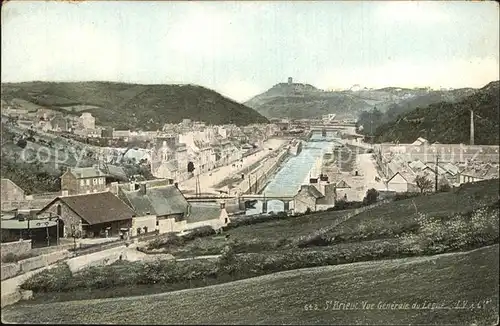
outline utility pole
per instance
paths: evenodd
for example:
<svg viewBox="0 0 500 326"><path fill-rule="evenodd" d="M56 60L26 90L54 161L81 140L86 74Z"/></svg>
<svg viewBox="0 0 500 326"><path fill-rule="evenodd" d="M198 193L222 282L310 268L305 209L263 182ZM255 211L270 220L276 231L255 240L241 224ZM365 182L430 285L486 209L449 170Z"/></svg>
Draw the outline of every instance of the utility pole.
<svg viewBox="0 0 500 326"><path fill-rule="evenodd" d="M470 110L470 145L474 145L474 114L473 110Z"/></svg>
<svg viewBox="0 0 500 326"><path fill-rule="evenodd" d="M436 153L436 158L435 175L435 192L438 192L438 168L439 156L437 152Z"/></svg>
<svg viewBox="0 0 500 326"><path fill-rule="evenodd" d="M249 187L249 192L251 195L251 185L250 174L247 174L248 181Z"/></svg>

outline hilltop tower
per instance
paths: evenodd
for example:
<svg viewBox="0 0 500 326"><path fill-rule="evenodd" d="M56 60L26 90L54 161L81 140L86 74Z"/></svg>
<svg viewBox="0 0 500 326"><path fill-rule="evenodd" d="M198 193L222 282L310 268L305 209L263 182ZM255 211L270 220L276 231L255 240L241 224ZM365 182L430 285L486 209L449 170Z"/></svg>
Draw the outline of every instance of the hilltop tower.
<svg viewBox="0 0 500 326"><path fill-rule="evenodd" d="M288 77L288 85L292 85L293 81L293 78L292 77Z"/></svg>

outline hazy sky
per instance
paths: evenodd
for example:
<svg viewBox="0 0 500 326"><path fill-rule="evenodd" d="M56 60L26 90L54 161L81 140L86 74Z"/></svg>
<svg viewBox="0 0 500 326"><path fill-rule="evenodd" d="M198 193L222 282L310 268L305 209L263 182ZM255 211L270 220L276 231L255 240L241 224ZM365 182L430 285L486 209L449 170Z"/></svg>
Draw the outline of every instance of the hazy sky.
<svg viewBox="0 0 500 326"><path fill-rule="evenodd" d="M321 88L348 88L355 84L365 87L399 86L462 87L479 87L499 78L499 8L497 2L357 2L294 2L290 1L268 2L108 2L94 1L81 3L30 1L14 1L2 6L2 82L39 80L62 81L99 80L141 83L194 83L213 89L242 102L291 76L295 81L309 83Z"/></svg>

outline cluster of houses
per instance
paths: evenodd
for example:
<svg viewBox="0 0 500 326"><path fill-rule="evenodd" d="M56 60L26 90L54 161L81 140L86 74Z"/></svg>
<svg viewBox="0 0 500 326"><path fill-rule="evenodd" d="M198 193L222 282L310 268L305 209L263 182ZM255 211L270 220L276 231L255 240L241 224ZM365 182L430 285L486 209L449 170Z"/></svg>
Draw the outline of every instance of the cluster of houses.
<svg viewBox="0 0 500 326"><path fill-rule="evenodd" d="M117 182L115 178L103 172L98 167L69 169L61 178L61 192L57 193L27 196L21 188L8 179L2 179L2 235L6 238L28 237L32 238L33 232L45 235L57 233L60 238L75 237L94 238L92 237L133 236L151 233L179 232L207 225L215 229L219 229L228 223L230 216L240 213L239 203L230 201L188 201L177 187L164 179L139 182ZM31 223L27 224L28 219Z"/></svg>
<svg viewBox="0 0 500 326"><path fill-rule="evenodd" d="M383 167L388 190L399 192L412 191L421 191L415 180L417 176L423 176L435 182L437 172L438 185L457 186L464 183L499 178L499 145L477 145L429 143L426 139L420 138L411 144L381 144L375 146L375 156L378 162L379 166ZM430 191L434 189L425 189Z"/></svg>
<svg viewBox="0 0 500 326"><path fill-rule="evenodd" d="M64 238L79 237L87 238L104 237L133 237L143 234L175 232L181 232L203 226L209 226L216 230L228 224L233 216L243 214L245 210L245 203L238 198L226 198L214 200L187 199L175 184L171 184L168 179L160 179L137 182L121 181L118 171L106 173L97 166L93 167L68 169L61 177L61 191L57 193L34 195L27 196L23 190L9 179L2 179L1 195L2 209L2 239L11 241L27 237L45 243L45 239L52 237ZM336 195L336 187L324 178L311 178L309 184L302 185L297 194L283 200L293 203L293 213L301 213L326 209L335 205ZM291 209L288 204L287 211Z"/></svg>

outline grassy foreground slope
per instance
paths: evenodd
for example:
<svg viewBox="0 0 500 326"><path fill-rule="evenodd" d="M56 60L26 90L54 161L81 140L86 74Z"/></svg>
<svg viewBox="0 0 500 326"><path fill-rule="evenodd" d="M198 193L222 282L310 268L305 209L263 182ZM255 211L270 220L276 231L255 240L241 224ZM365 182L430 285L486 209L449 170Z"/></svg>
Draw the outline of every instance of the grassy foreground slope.
<svg viewBox="0 0 500 326"><path fill-rule="evenodd" d="M3 322L30 323L104 323L149 324L186 323L197 324L218 323L237 324L394 324L461 324L492 325L498 323L498 244L468 252L432 256L350 264L289 271L215 286L148 296L113 299L90 300L36 305L18 305L1 310ZM335 310L334 302L351 303L351 310ZM380 305L392 303L409 306L392 307ZM363 303L368 303L364 310Z"/></svg>
<svg viewBox="0 0 500 326"><path fill-rule="evenodd" d="M79 115L84 111L90 112L96 117L96 124L114 127L118 129L139 128L149 130L155 130L162 127L166 123L177 123L185 119L199 120L211 124L218 124L233 123L237 125L245 125L253 123L267 123L267 119L249 107L231 100L212 90L196 85L146 85L106 82L28 82L24 83L2 83L2 100L21 99L45 107ZM89 106L84 110L71 110L72 106Z"/></svg>

